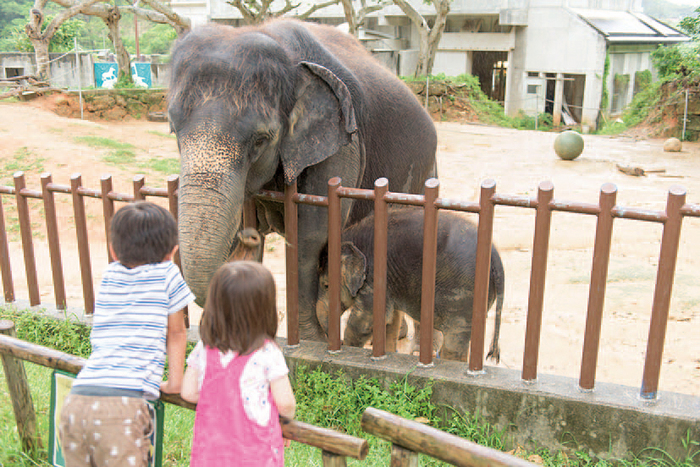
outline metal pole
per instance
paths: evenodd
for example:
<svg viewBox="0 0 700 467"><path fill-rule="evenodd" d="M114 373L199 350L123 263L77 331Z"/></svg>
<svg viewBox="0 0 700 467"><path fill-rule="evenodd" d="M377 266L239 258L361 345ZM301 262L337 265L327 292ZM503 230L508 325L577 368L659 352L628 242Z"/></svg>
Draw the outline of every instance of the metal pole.
<svg viewBox="0 0 700 467"><path fill-rule="evenodd" d="M82 95L81 72L79 60L77 41L77 38L74 36L74 47L76 62L76 70L78 79L79 97L81 120L83 119L83 100Z"/></svg>
<svg viewBox="0 0 700 467"><path fill-rule="evenodd" d="M683 125L683 129L681 141L685 141L686 126L687 120L688 106L689 92L687 88L685 91L685 105L684 112Z"/></svg>
<svg viewBox="0 0 700 467"><path fill-rule="evenodd" d="M426 96L425 107L428 112L429 112L429 76L426 76Z"/></svg>

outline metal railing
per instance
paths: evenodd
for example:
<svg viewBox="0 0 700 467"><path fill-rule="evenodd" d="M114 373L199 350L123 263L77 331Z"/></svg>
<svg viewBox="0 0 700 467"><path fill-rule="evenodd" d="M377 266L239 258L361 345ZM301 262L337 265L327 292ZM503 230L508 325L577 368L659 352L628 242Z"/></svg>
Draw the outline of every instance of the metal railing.
<svg viewBox="0 0 700 467"><path fill-rule="evenodd" d="M535 221L522 377L526 381L536 380L552 212L557 211L596 216L597 220L579 384L583 390L594 388L614 219L627 219L663 224L663 229L640 396L649 400L656 397L683 217L700 217L700 205L685 203L685 188L675 186L670 188L665 211L652 211L616 205L617 188L612 184L603 184L597 205L555 199L551 182L541 182L536 197L496 194L496 184L491 179L482 183L478 202L468 202L439 198L439 182L435 178L426 182L424 195L389 192L387 179L378 179L373 190L342 187L339 177L329 180L327 197L297 193L295 184L287 187L284 193L261 191L258 198L285 203L287 307L287 338L290 345L299 344L297 217L297 203L328 208L330 293L328 348L333 351L340 350L340 241L342 233L340 202L342 198L373 201L375 214L374 318L373 357L384 356L386 343L384 313L386 298L387 209L389 203L421 206L425 214L422 283L420 364L430 366L432 362L432 330L435 288L437 218L440 210L454 210L478 214L478 232L469 370L477 373L483 371L485 330L495 206L508 206L535 210ZM6 303L15 300L2 195L14 195L23 250L30 304L39 305L40 300L28 199L34 198L43 200L56 306L65 310L66 298L56 216L54 194L71 194L80 262L85 311L89 314L94 310L94 290L84 202L84 197L101 198L106 237L116 201L128 202L153 196L167 198L170 210L177 220L177 176L168 177L166 189L146 187L143 175L133 178L133 194L115 193L111 176L103 176L100 191L84 187L78 174L71 176L71 186L54 185L50 174L41 175L42 191L27 189L23 173L19 172L14 175L15 187L0 186L0 266ZM254 226L255 215L244 215L245 226ZM250 212L250 205L243 211Z"/></svg>

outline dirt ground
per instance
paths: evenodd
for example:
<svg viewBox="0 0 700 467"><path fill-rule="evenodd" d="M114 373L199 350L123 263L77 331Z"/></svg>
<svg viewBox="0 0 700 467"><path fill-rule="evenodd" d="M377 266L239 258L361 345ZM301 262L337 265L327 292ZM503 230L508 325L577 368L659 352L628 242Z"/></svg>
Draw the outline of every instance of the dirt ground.
<svg viewBox="0 0 700 467"><path fill-rule="evenodd" d="M663 141L586 135L584 153L572 163L560 160L553 151L554 133L520 131L479 125L438 122L440 194L444 198L476 200L483 180L495 179L498 193L535 197L539 183L552 180L556 200L597 203L601 186L608 181L618 186L617 205L652 210L664 210L668 189L674 184L686 187L689 203L700 202L700 143L685 143L681 153L663 153ZM28 188L40 190L40 173L51 172L55 184L69 186L71 174L81 174L83 186L99 191L102 175L113 174L115 192L133 193L132 176L143 173L147 185L164 189L167 174L153 169L153 160L177 159L177 145L166 124L142 121L112 123L84 121L60 117L35 102L22 104L0 103L0 185L13 185L13 171L25 170ZM662 228L657 224L617 219L615 227L596 380L640 387ZM539 362L539 372L579 378L595 223L593 216L557 213L553 215ZM700 288L696 273L700 260L700 220L686 219L682 234L659 389L700 396ZM506 293L501 340L501 366L519 370L522 366L535 210L497 206L494 241L501 254L506 272ZM82 307L79 264L69 195L56 194L69 306ZM93 273L96 285L107 259L100 200L86 200ZM5 195L3 202L11 243L11 260L17 299L27 299L20 239L12 220L17 218L13 199ZM53 303L51 269L44 234L34 236L42 302ZM277 277L280 308L284 312L284 243L278 236L267 240L265 260ZM82 136L100 136L132 144L136 157L107 163L111 149L93 148L75 139ZM638 178L619 172L617 165L639 167L654 172ZM32 201L33 222L42 228L40 202ZM199 310L191 310L195 321Z"/></svg>

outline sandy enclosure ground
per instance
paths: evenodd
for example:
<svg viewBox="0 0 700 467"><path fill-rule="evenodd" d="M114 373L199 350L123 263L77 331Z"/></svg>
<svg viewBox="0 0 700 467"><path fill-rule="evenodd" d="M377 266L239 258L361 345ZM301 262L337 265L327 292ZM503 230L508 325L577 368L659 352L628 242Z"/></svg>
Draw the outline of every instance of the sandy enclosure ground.
<svg viewBox="0 0 700 467"><path fill-rule="evenodd" d="M601 186L608 181L618 187L617 205L651 210L664 210L669 187L680 184L687 190L689 203L700 203L700 143L685 143L681 153L664 153L663 141L586 135L583 155L572 163L558 159L552 148L556 134L452 123L438 123L439 144L438 155L441 197L468 201L477 199L480 185L485 179L495 179L497 193L536 197L539 182L552 181L556 200L597 203ZM81 173L84 186L98 190L103 174L113 174L115 191L132 194L134 174L144 174L147 185L164 189L167 174L151 168L154 160L178 158L177 147L166 123L141 122L111 123L66 119L30 104L0 104L0 157L2 185L12 185L14 170L25 170L28 188L40 190L40 173L50 171L56 184L69 186L71 174ZM639 387L641 383L662 228L660 224L618 219L615 224L597 374L597 380ZM593 216L557 212L553 213L538 371L579 378L592 255L596 221ZM700 289L697 277L700 254L700 220L691 218L684 220L659 386L661 390L700 395ZM501 366L519 370L522 366L535 213L531 208L496 207L494 239L505 265L506 291L501 337ZM70 197L57 194L63 264L70 307L82 307L80 272ZM97 285L107 258L100 200L86 199L93 274ZM16 227L16 208L12 197L2 197L11 243L11 261L17 300L27 300L23 255ZM40 233L34 239L42 302L53 303L52 278L39 201L31 201L33 221ZM284 241L272 235L267 240L264 262L273 270L277 280L281 317L285 310ZM92 148L76 139L83 136L105 137L132 144L136 158L109 164L110 149ZM617 169L617 164L658 171L642 177L627 176ZM491 310L486 334L489 342L493 319ZM193 308L191 314L195 323L200 310Z"/></svg>

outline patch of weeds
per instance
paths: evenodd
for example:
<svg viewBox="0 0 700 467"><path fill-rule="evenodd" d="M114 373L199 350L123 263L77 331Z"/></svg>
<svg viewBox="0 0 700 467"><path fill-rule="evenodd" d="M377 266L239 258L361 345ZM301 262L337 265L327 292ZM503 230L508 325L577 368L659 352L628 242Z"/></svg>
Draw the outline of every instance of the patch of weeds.
<svg viewBox="0 0 700 467"><path fill-rule="evenodd" d="M166 133L158 131L153 130L149 130L148 133L159 136L172 139L176 139L176 135L175 135L171 133Z"/></svg>
<svg viewBox="0 0 700 467"><path fill-rule="evenodd" d="M91 351L90 336L90 327L67 315L64 319L59 319L29 310L19 310L10 306L0 307L0 319L10 320L14 322L18 338L24 340L85 358L89 356Z"/></svg>
<svg viewBox="0 0 700 467"><path fill-rule="evenodd" d="M180 171L180 163L179 159L173 158L151 158L138 166L149 169L169 175L172 174L178 174Z"/></svg>
<svg viewBox="0 0 700 467"><path fill-rule="evenodd" d="M118 141L110 138L94 136L82 136L74 138L75 142L81 143L93 148L102 148L122 150L127 150L135 148L132 144Z"/></svg>
<svg viewBox="0 0 700 467"><path fill-rule="evenodd" d="M102 157L102 161L106 163L111 165L122 166L132 164L136 161L136 155L134 151L130 149L118 149L108 153L108 154Z"/></svg>
<svg viewBox="0 0 700 467"><path fill-rule="evenodd" d="M31 150L25 146L17 149L14 153L11 159L7 160L2 166L2 173L3 177L11 176L16 172L21 171L27 173L40 173L44 171L43 163L47 160L46 159L38 156ZM12 185L14 185L13 181L8 182Z"/></svg>

